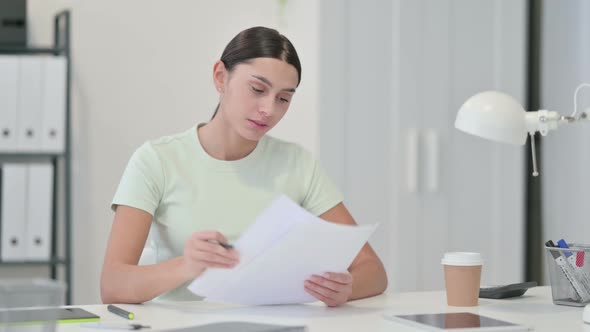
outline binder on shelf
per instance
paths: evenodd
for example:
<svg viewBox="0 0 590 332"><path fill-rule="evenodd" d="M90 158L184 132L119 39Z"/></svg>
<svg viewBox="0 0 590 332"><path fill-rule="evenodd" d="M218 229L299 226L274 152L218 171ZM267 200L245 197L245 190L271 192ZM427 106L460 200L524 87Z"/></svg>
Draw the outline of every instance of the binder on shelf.
<svg viewBox="0 0 590 332"><path fill-rule="evenodd" d="M41 77L42 73L43 57L39 56L25 56L20 56L19 65L18 93L17 116L17 148L19 152L36 152L40 150L41 146L41 110Z"/></svg>
<svg viewBox="0 0 590 332"><path fill-rule="evenodd" d="M27 208L26 206L27 221L25 234L26 244L26 259L30 261L46 261L50 259L51 255L51 232L53 189L53 176L54 178L53 165L50 163L37 163L28 165Z"/></svg>
<svg viewBox="0 0 590 332"><path fill-rule="evenodd" d="M0 152L13 152L16 150L17 128L17 103L18 93L19 61L19 56L3 55L0 58L0 146Z"/></svg>
<svg viewBox="0 0 590 332"><path fill-rule="evenodd" d="M1 206L0 220L1 230L1 247L0 256L3 261L21 261L26 259L25 237L26 227L27 164L3 164L2 169Z"/></svg>
<svg viewBox="0 0 590 332"><path fill-rule="evenodd" d="M66 75L67 69L66 58L63 56L50 56L44 57L43 66L42 92L41 119L41 150L45 152L50 152L59 153L64 151L65 141L65 120L66 98Z"/></svg>

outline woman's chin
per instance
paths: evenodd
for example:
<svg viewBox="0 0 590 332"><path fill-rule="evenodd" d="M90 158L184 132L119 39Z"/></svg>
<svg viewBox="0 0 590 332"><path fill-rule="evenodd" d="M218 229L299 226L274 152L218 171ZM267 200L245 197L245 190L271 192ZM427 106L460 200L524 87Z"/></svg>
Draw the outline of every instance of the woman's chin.
<svg viewBox="0 0 590 332"><path fill-rule="evenodd" d="M245 128L245 130L244 130L240 133L243 138L250 141L258 141L265 135L268 130L267 128L262 129L260 128Z"/></svg>
<svg viewBox="0 0 590 332"><path fill-rule="evenodd" d="M250 141L258 141L264 136L265 132L255 132L248 131L241 133L240 137L241 136L244 139Z"/></svg>

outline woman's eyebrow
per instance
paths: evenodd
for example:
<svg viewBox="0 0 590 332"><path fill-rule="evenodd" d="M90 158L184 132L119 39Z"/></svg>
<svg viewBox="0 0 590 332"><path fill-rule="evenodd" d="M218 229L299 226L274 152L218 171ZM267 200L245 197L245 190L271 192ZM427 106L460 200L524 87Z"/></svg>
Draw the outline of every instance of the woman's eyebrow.
<svg viewBox="0 0 590 332"><path fill-rule="evenodd" d="M263 82L272 88L273 86L273 84L266 78L262 76L254 75L251 76ZM280 90L283 91L290 92L294 92L297 90L294 88L287 88L285 89Z"/></svg>

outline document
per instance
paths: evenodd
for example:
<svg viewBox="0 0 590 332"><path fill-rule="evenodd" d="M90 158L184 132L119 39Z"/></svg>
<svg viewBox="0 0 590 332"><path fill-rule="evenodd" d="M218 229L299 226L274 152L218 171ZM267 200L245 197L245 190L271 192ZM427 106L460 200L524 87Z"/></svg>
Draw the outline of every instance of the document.
<svg viewBox="0 0 590 332"><path fill-rule="evenodd" d="M48 261L51 257L51 238L53 190L53 185L54 169L50 162L29 164L27 169L28 173L27 212L26 224L25 243L26 259L33 261Z"/></svg>
<svg viewBox="0 0 590 332"><path fill-rule="evenodd" d="M27 209L27 164L7 163L2 166L2 177L0 181L1 191L0 226L1 248L0 252L2 261L24 261L26 258L26 244L25 244Z"/></svg>
<svg viewBox="0 0 590 332"><path fill-rule="evenodd" d="M63 152L65 148L65 128L67 77L67 59L63 56L48 56L43 59L42 101L41 110L41 130L40 134L41 140L41 150L45 152Z"/></svg>
<svg viewBox="0 0 590 332"><path fill-rule="evenodd" d="M281 196L272 202L270 206L261 213L255 222L235 243L234 248L240 253L240 263L233 269L208 269L188 287L193 293L204 297L209 301L248 305L287 304L312 302L317 300L304 290L304 281L314 274L320 275L326 272L345 272L362 247L378 225L353 226L337 224L325 221L311 214L285 196Z"/></svg>
<svg viewBox="0 0 590 332"><path fill-rule="evenodd" d="M41 117L42 77L43 57L26 55L20 57L18 88L17 121L17 148L19 152L39 152L41 149Z"/></svg>
<svg viewBox="0 0 590 332"><path fill-rule="evenodd" d="M18 86L17 84L19 76L19 57L12 55L0 55L0 143L0 151L5 152L12 152L16 151L17 133L17 122Z"/></svg>

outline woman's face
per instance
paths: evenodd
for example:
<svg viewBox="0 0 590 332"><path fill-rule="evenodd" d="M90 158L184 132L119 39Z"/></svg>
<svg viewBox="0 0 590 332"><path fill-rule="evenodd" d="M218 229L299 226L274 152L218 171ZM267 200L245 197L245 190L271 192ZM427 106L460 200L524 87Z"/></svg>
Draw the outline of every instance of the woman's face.
<svg viewBox="0 0 590 332"><path fill-rule="evenodd" d="M242 137L248 140L257 141L261 138L280 121L288 109L298 83L298 74L295 67L281 60L270 58L256 58L247 62L236 65L230 74L225 76L222 83L220 109L232 128Z"/></svg>

